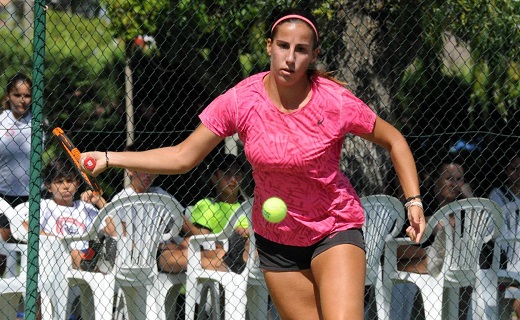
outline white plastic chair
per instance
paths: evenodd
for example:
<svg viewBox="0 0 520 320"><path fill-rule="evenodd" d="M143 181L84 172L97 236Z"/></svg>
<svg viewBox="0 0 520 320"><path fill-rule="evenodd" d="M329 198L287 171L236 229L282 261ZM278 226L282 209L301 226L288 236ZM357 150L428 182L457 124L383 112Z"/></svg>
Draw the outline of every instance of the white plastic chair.
<svg viewBox="0 0 520 320"><path fill-rule="evenodd" d="M27 257L27 245L22 243L6 243L0 237L0 254L6 255L6 270L4 277L0 278L0 318L9 319L15 319L20 300L25 296ZM12 229L19 228L10 221L16 219L17 213L4 199L0 198L0 212L4 214L9 220ZM20 255L20 272L18 272L18 255Z"/></svg>
<svg viewBox="0 0 520 320"><path fill-rule="evenodd" d="M383 309L382 318L387 320L390 308L392 286L398 283L414 283L419 289L422 295L426 319L458 319L459 288L471 286L474 288L473 311L473 319L496 318L496 295L497 283L496 272L498 268L498 246L495 246L492 267L488 270L480 270L479 258L483 245L492 239L499 236L503 222L501 211L497 204L488 199L480 198L471 198L453 202L439 209L430 219L427 224L427 231L423 239L427 239L437 224L441 222L444 226L438 234L445 231L446 241L446 252L441 271L438 275L422 274L397 270L397 247L402 244L413 244L408 240L398 238L387 241L383 271L383 285L381 289L376 291L379 301L385 301L377 306ZM454 228L450 222L454 223Z"/></svg>
<svg viewBox="0 0 520 320"><path fill-rule="evenodd" d="M18 255L22 252L26 252L26 244L12 243L5 242L1 236L0 238L0 255L6 256L6 260L5 262L6 268L4 273L3 278L8 278L15 277L19 275L18 268L19 264L25 266L27 261L26 260L26 254L21 254L20 261ZM14 219L18 216L13 208L2 198L0 198L0 213L3 213L9 220Z"/></svg>
<svg viewBox="0 0 520 320"><path fill-rule="evenodd" d="M13 238L20 242L15 244L8 244L13 251L13 257L15 252L20 253L20 272L11 278L0 280L0 295L10 295L13 299L6 304L5 298L1 303L1 313L13 315L5 319L15 319L20 297L25 298L27 281L27 248L28 232L23 225L24 220L28 215L28 203L22 203L14 209L5 209L5 204L2 204L4 214L6 215L10 222L10 227ZM41 311L43 319L59 319L53 307L52 300L54 294L55 272L57 269L55 250L57 249L54 237L39 235L38 274L38 291L41 302Z"/></svg>
<svg viewBox="0 0 520 320"><path fill-rule="evenodd" d="M68 236L61 239L62 254L60 256L62 265L66 265L66 261L70 261L69 244L74 241L82 241L94 239L108 217L116 223L117 231L117 255L113 269L105 274L98 272L90 272L68 268L59 273L62 278L57 280L56 291L62 298L58 303L61 308L59 312L61 319L65 319L66 311L64 311L67 299L62 299L67 296L68 288L77 285L81 288L82 319L94 318L98 320L112 320L114 305L113 301L118 289L123 291L125 306L124 311L126 320L141 319L162 319L162 307L157 304L157 291L155 285L158 273L156 259L158 245L163 239L166 226L170 225L173 233L178 233L182 225L182 219L180 215L182 207L174 198L163 195L145 193L121 198L109 203L101 210L96 218L90 231L86 235ZM125 225L124 236L122 225L119 218L122 214Z"/></svg>
<svg viewBox="0 0 520 320"><path fill-rule="evenodd" d="M520 202L511 202L502 207L502 211L505 219L505 226L503 236L499 238L497 242L507 253L508 260L506 269L500 269L498 272L498 280L500 285L505 287L503 292L499 291L499 309L500 319L511 319L512 310L511 305L512 300L516 299L520 299Z"/></svg>
<svg viewBox="0 0 520 320"><path fill-rule="evenodd" d="M405 212L403 205L397 198L386 195L373 195L360 198L365 214L365 223L363 226L363 232L365 240L366 260L366 271L365 286L373 286L376 291L380 289L383 277L382 273L381 258L384 251L385 244L388 240L397 236L401 230L405 222L404 217ZM383 310L379 307L378 312Z"/></svg>
<svg viewBox="0 0 520 320"><path fill-rule="evenodd" d="M195 319L195 312L194 312L198 297L201 297L201 306L204 302L206 297L205 288L214 294L221 285L224 291L225 308L225 318L236 320L246 318L247 293L250 271L254 268L256 261L255 248L254 241L250 241L249 252L249 258L243 271L239 274L227 270L227 272L203 269L201 263L201 244L208 242L213 243L217 241L225 242L231 235L240 216L245 214L251 222L252 198L245 202L234 212L223 231L217 234L198 235L190 237L189 245L188 262L186 285L186 319ZM219 315L220 305L219 301L215 298L211 305L216 309L216 314Z"/></svg>

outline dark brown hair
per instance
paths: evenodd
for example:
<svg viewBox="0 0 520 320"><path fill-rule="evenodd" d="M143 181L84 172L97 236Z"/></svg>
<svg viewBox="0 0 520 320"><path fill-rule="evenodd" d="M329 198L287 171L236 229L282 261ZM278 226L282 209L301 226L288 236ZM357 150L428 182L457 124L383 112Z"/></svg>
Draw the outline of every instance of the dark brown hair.
<svg viewBox="0 0 520 320"><path fill-rule="evenodd" d="M76 168L72 165L68 159L60 158L52 159L51 162L45 166L42 173L45 185L48 186L54 181L64 178L68 178L72 180L76 180L80 181L80 178Z"/></svg>

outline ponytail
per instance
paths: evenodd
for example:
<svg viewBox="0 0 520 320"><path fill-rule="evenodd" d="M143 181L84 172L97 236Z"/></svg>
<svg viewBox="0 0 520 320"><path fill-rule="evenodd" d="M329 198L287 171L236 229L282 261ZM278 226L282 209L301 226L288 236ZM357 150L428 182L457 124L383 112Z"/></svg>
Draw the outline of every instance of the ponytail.
<svg viewBox="0 0 520 320"><path fill-rule="evenodd" d="M319 77L323 77L324 78L332 81L342 86L346 86L348 84L345 82L341 81L333 76L334 71L323 71L315 69L309 69L308 72L309 79L313 80Z"/></svg>

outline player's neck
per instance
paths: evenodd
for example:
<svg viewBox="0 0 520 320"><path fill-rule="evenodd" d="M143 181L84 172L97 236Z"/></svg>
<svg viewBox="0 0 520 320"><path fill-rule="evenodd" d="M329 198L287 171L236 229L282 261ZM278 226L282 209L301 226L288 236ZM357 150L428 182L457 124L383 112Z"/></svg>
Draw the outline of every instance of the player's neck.
<svg viewBox="0 0 520 320"><path fill-rule="evenodd" d="M264 80L264 85L269 98L275 106L283 112L289 113L298 110L307 104L311 97L311 86L310 81L306 78L296 84L285 86L277 85L275 79L269 73Z"/></svg>

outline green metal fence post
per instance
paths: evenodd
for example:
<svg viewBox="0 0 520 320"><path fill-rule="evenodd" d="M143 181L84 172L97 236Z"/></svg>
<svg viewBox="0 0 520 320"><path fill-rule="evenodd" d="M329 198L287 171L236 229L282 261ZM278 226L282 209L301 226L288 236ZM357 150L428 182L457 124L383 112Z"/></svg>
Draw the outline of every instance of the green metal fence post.
<svg viewBox="0 0 520 320"><path fill-rule="evenodd" d="M32 110L33 114L32 123L30 167L30 183L29 222L28 249L28 260L26 294L26 320L37 320L38 277L39 231L40 199L42 158L43 144L43 112L44 72L45 42L46 4L41 0L35 0L34 11L33 65L33 95Z"/></svg>

